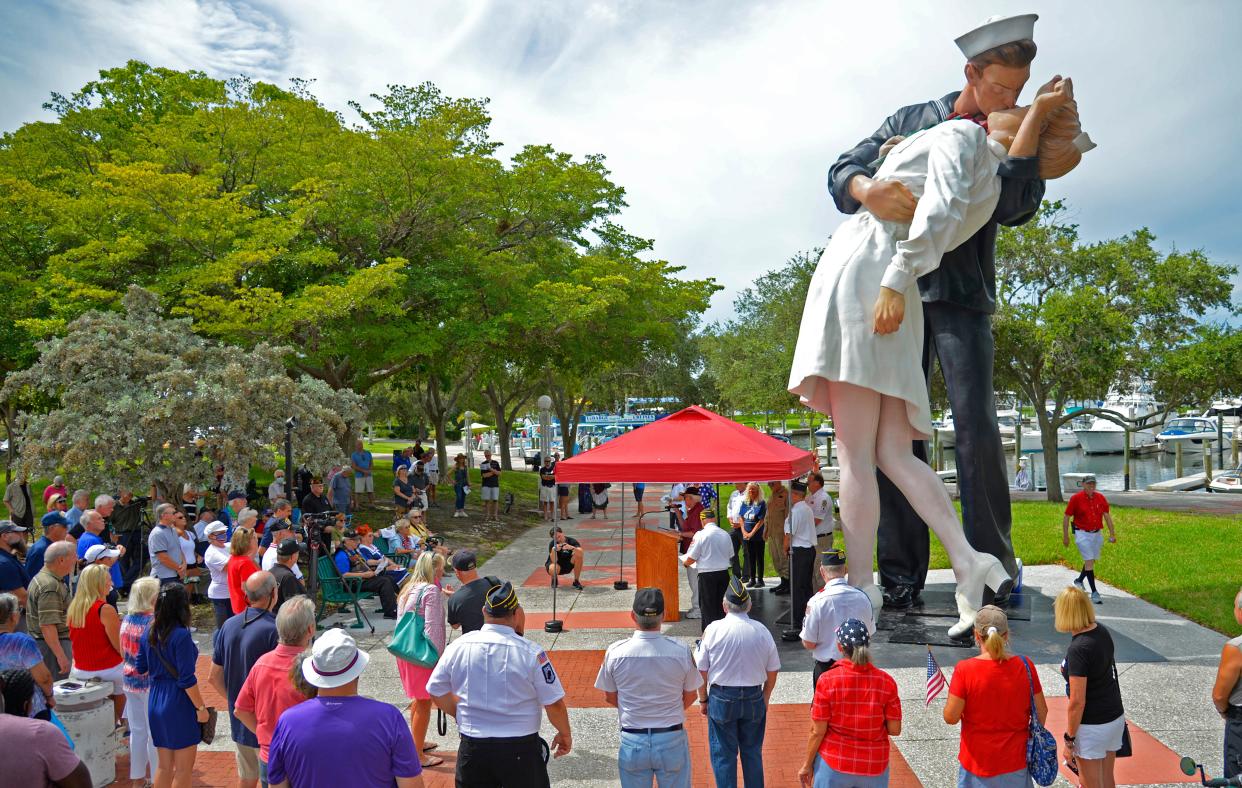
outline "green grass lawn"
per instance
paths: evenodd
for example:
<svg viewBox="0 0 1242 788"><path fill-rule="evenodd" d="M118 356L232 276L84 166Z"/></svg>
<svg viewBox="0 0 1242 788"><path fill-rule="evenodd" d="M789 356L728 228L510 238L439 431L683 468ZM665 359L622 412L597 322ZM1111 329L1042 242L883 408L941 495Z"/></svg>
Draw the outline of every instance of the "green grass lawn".
<svg viewBox="0 0 1242 788"><path fill-rule="evenodd" d="M1238 546L1242 530L1242 517L1156 511L1144 509L1114 507L1112 512L1119 542L1106 544L1095 569L1097 578L1156 605L1227 635L1239 634L1232 612L1233 599L1242 583L1242 551ZM1014 502L1012 536L1016 553L1026 565L1061 564L1077 570L1082 562L1071 539L1070 547L1063 547L1061 537L1062 504L1043 502ZM947 557L939 542L932 536L930 562L931 568L949 568ZM775 576L768 556L765 576Z"/></svg>

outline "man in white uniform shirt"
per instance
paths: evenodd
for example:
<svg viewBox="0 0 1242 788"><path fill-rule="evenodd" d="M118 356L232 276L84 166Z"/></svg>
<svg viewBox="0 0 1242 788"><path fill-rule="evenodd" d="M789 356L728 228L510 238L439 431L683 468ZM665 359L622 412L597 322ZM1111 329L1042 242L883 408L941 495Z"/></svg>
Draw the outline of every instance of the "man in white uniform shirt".
<svg viewBox="0 0 1242 788"><path fill-rule="evenodd" d="M461 738L456 767L457 785L515 788L547 788L549 781L539 732L543 709L557 732L551 743L553 757L562 757L573 748L563 687L544 649L523 637L525 617L511 583L505 582L489 590L483 607L484 621L483 629L463 635L446 648L428 680L427 690L438 707L455 718Z"/></svg>
<svg viewBox="0 0 1242 788"><path fill-rule="evenodd" d="M836 646L836 628L847 620L855 619L865 624L870 635L875 633L874 611L869 597L861 590L848 584L846 558L842 550L830 550L822 553L818 573L824 582L824 588L813 596L807 607L800 635L804 647L812 652L816 663L813 672L813 692L821 674L830 667L839 655Z"/></svg>
<svg viewBox="0 0 1242 788"><path fill-rule="evenodd" d="M698 601L701 613L701 631L705 631L708 625L724 616L722 601L729 583L729 567L735 556L730 536L719 527L712 510L704 509L701 516L704 527L693 535L690 546L682 558L684 566L697 568Z"/></svg>
<svg viewBox="0 0 1242 788"><path fill-rule="evenodd" d="M791 628L782 632L782 641L798 643L805 610L812 594L816 539L814 515L811 507L805 499L807 486L805 482L795 481L790 485L792 502L789 515L785 523L785 548L790 557L791 599Z"/></svg>
<svg viewBox="0 0 1242 788"><path fill-rule="evenodd" d="M817 555L833 549L833 533L835 522L833 500L824 487L822 472L814 471L807 478L807 502L811 507L815 521ZM824 587L824 580L816 571L813 575L813 590L817 592Z"/></svg>
<svg viewBox="0 0 1242 788"><path fill-rule="evenodd" d="M274 528L272 544L262 555L260 561L262 570L270 572L280 558L278 547L286 539L297 539L296 531L285 521L277 521L277 524L268 527ZM297 579L302 580L303 574L295 562L290 568Z"/></svg>
<svg viewBox="0 0 1242 788"><path fill-rule="evenodd" d="M609 646L594 686L605 692L606 701L619 709L621 740L618 759L621 788L651 788L653 777L660 788L690 788L692 773L687 734L684 729L685 709L693 703L703 680L687 646L660 633L664 610L664 596L658 588L643 588L636 592L631 615L637 628L631 638L615 642Z"/></svg>
<svg viewBox="0 0 1242 788"><path fill-rule="evenodd" d="M762 749L766 725L766 709L780 666L776 645L769 631L762 623L749 618L751 603L749 590L735 577L729 584L724 601L727 615L707 628L695 656L705 682L698 692L703 713L708 717L710 755L716 786L737 786L737 764L740 756L745 787L764 786Z"/></svg>

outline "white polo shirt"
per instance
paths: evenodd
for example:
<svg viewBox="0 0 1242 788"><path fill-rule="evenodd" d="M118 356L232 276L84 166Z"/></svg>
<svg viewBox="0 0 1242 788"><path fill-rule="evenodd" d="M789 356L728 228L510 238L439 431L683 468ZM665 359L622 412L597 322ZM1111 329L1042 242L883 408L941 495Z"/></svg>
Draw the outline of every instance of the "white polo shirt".
<svg viewBox="0 0 1242 788"><path fill-rule="evenodd" d="M783 530L791 536L790 543L791 548L798 547L807 547L814 548L817 543L813 510L805 499L792 505Z"/></svg>
<svg viewBox="0 0 1242 788"><path fill-rule="evenodd" d="M812 597L807 606L800 635L802 640L816 644L813 654L816 660L826 662L841 656L836 647L835 631L840 624L849 619L856 619L864 623L871 634L875 632L874 615L870 599L863 591L848 584L846 578L834 578Z"/></svg>
<svg viewBox="0 0 1242 788"><path fill-rule="evenodd" d="M807 496L806 501L811 508L816 522L816 535L821 536L829 534L834 528L833 500L825 488L821 488L813 494Z"/></svg>
<svg viewBox="0 0 1242 788"><path fill-rule="evenodd" d="M766 681L768 671L780 671L780 661L774 639L768 629L762 624L749 618L747 614L730 612L722 619L713 622L706 628L695 656L698 669L707 673L709 685L740 687L762 686Z"/></svg>
<svg viewBox="0 0 1242 788"><path fill-rule="evenodd" d="M732 540L726 532L714 523L705 523L703 528L694 534L690 545L685 555L695 560L694 568L701 572L710 572L728 569L734 555Z"/></svg>
<svg viewBox="0 0 1242 788"><path fill-rule="evenodd" d="M635 631L631 638L615 642L608 647L595 683L596 688L605 692L617 692L620 728L663 728L685 723L683 692L695 691L702 683L702 678L687 646L656 631Z"/></svg>
<svg viewBox="0 0 1242 788"><path fill-rule="evenodd" d="M276 565L278 557L278 545L273 544L266 550L261 558L261 569L270 572L272 568ZM291 568L293 575L300 580L303 576L298 564L295 562Z"/></svg>
<svg viewBox="0 0 1242 788"><path fill-rule="evenodd" d="M512 627L488 623L480 630L463 635L447 647L428 680L427 692L436 697L452 692L459 698L457 724L461 734L478 738L521 737L537 733L540 729L544 707L562 699L565 693L544 649L516 634Z"/></svg>

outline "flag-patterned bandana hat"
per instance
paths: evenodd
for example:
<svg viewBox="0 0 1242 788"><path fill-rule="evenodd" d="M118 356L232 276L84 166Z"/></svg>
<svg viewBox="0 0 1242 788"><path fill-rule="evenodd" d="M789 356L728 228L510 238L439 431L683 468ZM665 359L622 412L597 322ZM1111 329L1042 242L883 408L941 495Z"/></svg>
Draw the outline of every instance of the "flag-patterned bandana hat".
<svg viewBox="0 0 1242 788"><path fill-rule="evenodd" d="M836 628L836 637L839 644L855 647L869 645L870 637L867 628L862 622L856 619L848 619Z"/></svg>

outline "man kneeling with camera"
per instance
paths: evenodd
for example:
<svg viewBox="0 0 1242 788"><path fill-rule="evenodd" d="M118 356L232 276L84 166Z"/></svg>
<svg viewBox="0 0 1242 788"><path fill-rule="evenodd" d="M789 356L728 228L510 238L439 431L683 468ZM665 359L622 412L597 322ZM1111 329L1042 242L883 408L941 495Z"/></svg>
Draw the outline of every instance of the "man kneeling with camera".
<svg viewBox="0 0 1242 788"><path fill-rule="evenodd" d="M573 572L573 587L579 590L583 588L580 580L584 562L584 552L578 541L571 537L567 537L559 526L554 526L550 531L551 543L550 541L548 558L545 564L545 569L550 576L552 585L558 585L559 576Z"/></svg>

